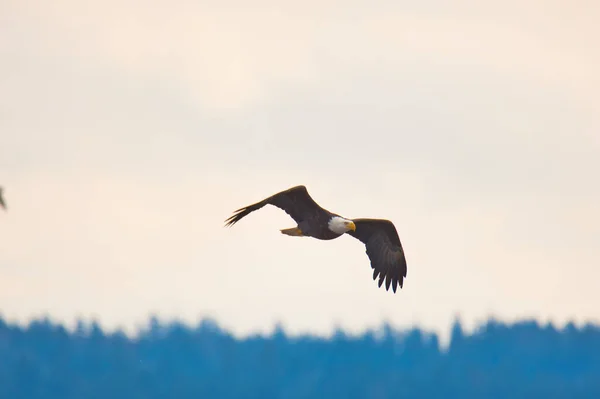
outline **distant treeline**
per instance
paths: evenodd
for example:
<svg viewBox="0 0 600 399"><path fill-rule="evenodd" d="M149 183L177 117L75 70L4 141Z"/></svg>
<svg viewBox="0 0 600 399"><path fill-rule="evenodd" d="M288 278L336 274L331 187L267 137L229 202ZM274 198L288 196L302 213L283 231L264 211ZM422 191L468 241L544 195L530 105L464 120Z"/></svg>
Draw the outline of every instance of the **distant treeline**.
<svg viewBox="0 0 600 399"><path fill-rule="evenodd" d="M386 398L600 398L600 326L588 325L580 329L571 324L562 329L529 321L508 325L491 320L472 334L464 334L459 321L455 322L449 347L441 351L437 336L417 329L400 332L385 325L380 331L370 331L359 336L348 336L339 330L332 338L287 336L281 328L269 336L254 336L238 340L209 319L192 328L178 323L161 324L153 317L146 329L134 339L120 332L107 334L95 323L81 324L72 332L46 319L36 320L25 327L8 324L0 318L0 399L137 399L170 398L174 399L279 398L293 399Z"/></svg>

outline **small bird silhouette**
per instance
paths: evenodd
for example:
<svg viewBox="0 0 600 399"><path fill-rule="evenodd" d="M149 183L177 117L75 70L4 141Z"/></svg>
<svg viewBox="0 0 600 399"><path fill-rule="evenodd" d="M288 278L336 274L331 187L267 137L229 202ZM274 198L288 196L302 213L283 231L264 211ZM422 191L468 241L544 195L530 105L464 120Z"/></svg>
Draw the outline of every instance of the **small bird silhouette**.
<svg viewBox="0 0 600 399"><path fill-rule="evenodd" d="M0 205L5 211L7 208L7 207L3 197L3 187L0 186Z"/></svg>

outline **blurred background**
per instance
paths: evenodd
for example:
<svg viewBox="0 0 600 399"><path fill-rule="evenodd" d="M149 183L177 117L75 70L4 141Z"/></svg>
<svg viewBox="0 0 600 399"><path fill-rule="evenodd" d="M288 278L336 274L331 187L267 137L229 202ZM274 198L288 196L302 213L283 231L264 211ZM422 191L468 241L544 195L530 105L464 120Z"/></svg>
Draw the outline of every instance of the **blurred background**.
<svg viewBox="0 0 600 399"><path fill-rule="evenodd" d="M282 1L73 1L5 0L0 3L0 180L7 206L0 219L0 398L371 397L597 397L600 393L600 268L600 100L599 4L595 2L515 1ZM328 242L283 236L278 229L295 226L293 219L275 207L262 208L228 230L222 223L234 210L297 184L304 184L318 204L344 216L385 218L394 221L407 256L408 272L403 289L394 294L376 286L363 244L348 236Z"/></svg>

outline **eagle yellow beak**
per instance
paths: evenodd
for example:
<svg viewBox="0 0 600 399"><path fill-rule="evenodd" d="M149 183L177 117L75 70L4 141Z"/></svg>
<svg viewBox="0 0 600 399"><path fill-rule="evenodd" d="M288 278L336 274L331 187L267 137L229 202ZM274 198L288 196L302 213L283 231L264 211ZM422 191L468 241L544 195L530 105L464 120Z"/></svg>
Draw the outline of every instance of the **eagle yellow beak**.
<svg viewBox="0 0 600 399"><path fill-rule="evenodd" d="M350 221L348 224L349 229L353 231L356 231L356 227L354 222Z"/></svg>

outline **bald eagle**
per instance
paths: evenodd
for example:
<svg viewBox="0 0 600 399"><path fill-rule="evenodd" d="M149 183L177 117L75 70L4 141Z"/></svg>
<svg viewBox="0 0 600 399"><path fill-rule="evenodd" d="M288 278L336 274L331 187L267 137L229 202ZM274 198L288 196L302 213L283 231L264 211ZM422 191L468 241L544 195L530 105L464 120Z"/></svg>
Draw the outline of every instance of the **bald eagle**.
<svg viewBox="0 0 600 399"><path fill-rule="evenodd" d="M297 223L296 227L280 230L282 234L299 237L311 237L321 240L331 240L347 234L361 241L366 246L366 253L370 261L374 280L379 276L378 287L385 281L385 290L389 290L390 284L395 294L398 284L402 289L404 279L407 274L407 266L403 248L394 224L390 220L361 218L357 219L348 219L327 210L318 205L312 198L304 185L299 185L275 194L258 202L236 210L232 216L225 220L225 226L230 227L252 212L260 209L266 205L272 205L283 210Z"/></svg>
<svg viewBox="0 0 600 399"><path fill-rule="evenodd" d="M7 209L6 204L3 197L3 187L0 186L0 206L5 210Z"/></svg>

